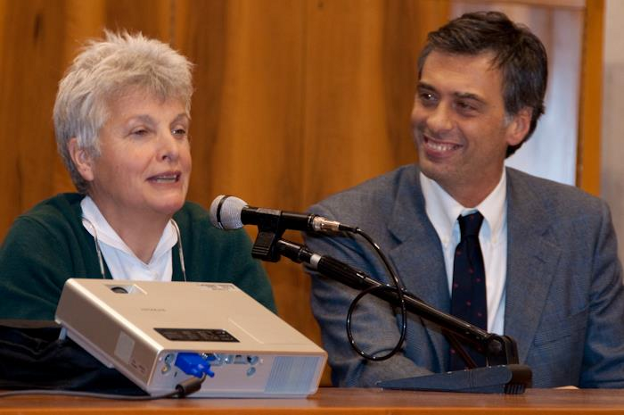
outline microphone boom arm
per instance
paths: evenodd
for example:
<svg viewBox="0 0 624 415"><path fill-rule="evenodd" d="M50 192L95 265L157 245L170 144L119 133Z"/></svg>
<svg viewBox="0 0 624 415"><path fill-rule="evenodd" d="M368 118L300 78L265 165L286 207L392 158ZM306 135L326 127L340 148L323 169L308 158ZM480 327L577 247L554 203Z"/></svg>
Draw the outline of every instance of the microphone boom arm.
<svg viewBox="0 0 624 415"><path fill-rule="evenodd" d="M424 302L408 291L402 290L405 303L407 310L427 320L440 326L444 332L457 336L483 350L489 366L500 365L518 364L518 356L516 342L509 336L490 333L453 316L442 312ZM362 272L342 262L328 256L322 256L311 251L308 248L280 238L275 245L276 260L282 255L296 262L303 262L307 263L324 275L352 288L363 290L371 288L371 294L393 305L399 305L399 298L395 288L381 283Z"/></svg>

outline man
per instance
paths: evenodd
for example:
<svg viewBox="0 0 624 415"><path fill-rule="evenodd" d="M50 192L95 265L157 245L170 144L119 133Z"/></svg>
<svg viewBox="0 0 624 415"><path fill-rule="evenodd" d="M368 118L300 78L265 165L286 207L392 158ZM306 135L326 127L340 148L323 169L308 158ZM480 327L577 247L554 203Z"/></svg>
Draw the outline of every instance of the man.
<svg viewBox="0 0 624 415"><path fill-rule="evenodd" d="M500 12L466 14L431 33L419 59L419 80L411 119L419 160L418 165L408 165L329 198L311 208L313 212L366 230L388 256L406 288L437 309L460 317L493 333L509 335L517 341L519 361L533 368L533 386L624 387L624 296L621 265L617 257L617 244L607 204L577 189L537 178L504 166L504 160L532 135L542 111L547 77L547 56L539 39L523 27L514 24ZM342 386L374 386L377 381L416 376L459 369L456 350L452 350L437 326L408 313L407 338L400 351L385 361L365 360L350 347L345 328L346 311L357 292L308 269L313 277L312 308L321 327L324 345L329 354L334 384ZM400 335L401 316L379 299L369 298L359 303L351 322L355 344L369 355L382 356L394 348ZM308 235L305 242L313 251L339 259L388 284L389 277L375 253L358 237L318 238ZM482 224L476 228L482 271L470 261L462 268L465 224L468 217L482 217ZM476 309L476 301L459 291L468 272L471 295L481 295L482 309Z"/></svg>

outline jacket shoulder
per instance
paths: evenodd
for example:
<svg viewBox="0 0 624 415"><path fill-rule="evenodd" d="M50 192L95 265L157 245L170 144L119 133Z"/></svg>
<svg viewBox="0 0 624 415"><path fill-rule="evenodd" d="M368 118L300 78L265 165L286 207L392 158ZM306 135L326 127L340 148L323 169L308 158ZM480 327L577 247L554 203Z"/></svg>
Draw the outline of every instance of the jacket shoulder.
<svg viewBox="0 0 624 415"><path fill-rule="evenodd" d="M523 199L527 203L537 202L553 214L568 215L572 213L586 214L595 210L601 211L608 207L605 201L577 187L534 176L514 169L508 168L509 188L511 193Z"/></svg>
<svg viewBox="0 0 624 415"><path fill-rule="evenodd" d="M412 195L420 193L419 170L415 165L406 165L384 174L376 177L350 188L332 195L309 208L310 212L330 217L353 224L369 222L371 218L379 216L390 215L396 202L401 199L407 188Z"/></svg>

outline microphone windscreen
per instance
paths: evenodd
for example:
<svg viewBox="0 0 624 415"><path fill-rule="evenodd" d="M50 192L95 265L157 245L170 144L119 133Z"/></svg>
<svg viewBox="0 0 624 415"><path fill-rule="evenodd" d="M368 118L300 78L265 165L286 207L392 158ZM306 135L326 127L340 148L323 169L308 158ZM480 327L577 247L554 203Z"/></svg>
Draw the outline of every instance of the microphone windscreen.
<svg viewBox="0 0 624 415"><path fill-rule="evenodd" d="M247 203L241 199L234 196L220 195L213 200L210 209L210 220L213 226L217 228L226 230L239 229L243 227L241 216L242 211L247 205Z"/></svg>

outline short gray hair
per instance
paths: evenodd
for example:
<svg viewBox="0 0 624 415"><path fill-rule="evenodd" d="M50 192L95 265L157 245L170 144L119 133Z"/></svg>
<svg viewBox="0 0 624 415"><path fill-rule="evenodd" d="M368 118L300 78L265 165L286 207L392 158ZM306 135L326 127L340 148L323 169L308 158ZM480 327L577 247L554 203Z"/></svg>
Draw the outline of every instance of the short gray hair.
<svg viewBox="0 0 624 415"><path fill-rule="evenodd" d="M68 145L71 138L77 137L78 147L85 150L94 157L100 156L99 139L99 131L107 121L109 113L109 100L133 87L139 87L164 99L174 98L182 101L189 114L193 89L191 72L192 64L183 56L164 43L157 40L145 38L142 34L116 33L105 31L105 40L90 40L83 50L75 59L60 82L54 109L54 119L57 148L76 188L81 193L87 193L88 185L77 170L71 158Z"/></svg>

